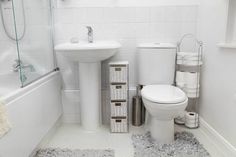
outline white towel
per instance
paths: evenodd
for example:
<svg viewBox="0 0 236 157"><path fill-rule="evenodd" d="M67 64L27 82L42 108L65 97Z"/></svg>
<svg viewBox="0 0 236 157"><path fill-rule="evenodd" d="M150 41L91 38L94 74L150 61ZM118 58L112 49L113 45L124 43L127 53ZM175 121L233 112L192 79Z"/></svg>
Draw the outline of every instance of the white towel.
<svg viewBox="0 0 236 157"><path fill-rule="evenodd" d="M6 110L6 106L0 101L0 138L4 136L11 128L10 121L9 123L8 118Z"/></svg>

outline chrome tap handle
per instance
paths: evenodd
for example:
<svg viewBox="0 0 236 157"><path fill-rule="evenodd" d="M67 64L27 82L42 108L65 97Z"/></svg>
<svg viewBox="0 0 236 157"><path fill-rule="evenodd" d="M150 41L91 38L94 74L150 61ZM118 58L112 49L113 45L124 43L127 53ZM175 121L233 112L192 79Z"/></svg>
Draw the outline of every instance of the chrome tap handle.
<svg viewBox="0 0 236 157"><path fill-rule="evenodd" d="M15 61L14 59L15 63L13 64L13 68L15 68L21 65L19 64L22 64L22 61L18 59L16 59Z"/></svg>
<svg viewBox="0 0 236 157"><path fill-rule="evenodd" d="M86 26L86 27L88 30L88 41L89 43L93 43L93 30L91 26Z"/></svg>
<svg viewBox="0 0 236 157"><path fill-rule="evenodd" d="M88 33L92 33L93 31L92 27L90 26L86 26L87 30L88 28Z"/></svg>

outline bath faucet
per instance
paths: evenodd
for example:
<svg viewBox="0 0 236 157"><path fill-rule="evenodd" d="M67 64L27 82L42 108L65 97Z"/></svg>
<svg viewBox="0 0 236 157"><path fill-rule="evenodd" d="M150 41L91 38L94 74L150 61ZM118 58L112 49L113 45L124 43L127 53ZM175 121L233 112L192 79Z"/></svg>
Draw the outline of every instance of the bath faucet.
<svg viewBox="0 0 236 157"><path fill-rule="evenodd" d="M29 68L30 70L30 72L35 72L35 69L33 65L31 64L23 64L23 62L22 61L17 59L17 60L14 61L17 63L13 64L13 70L14 72L18 72L20 68L25 69Z"/></svg>
<svg viewBox="0 0 236 157"><path fill-rule="evenodd" d="M13 67L13 71L16 72L18 72L22 63L21 60L16 59L15 62L12 67Z"/></svg>
<svg viewBox="0 0 236 157"><path fill-rule="evenodd" d="M86 27L88 30L88 41L89 43L93 43L93 30L91 26L86 26Z"/></svg>

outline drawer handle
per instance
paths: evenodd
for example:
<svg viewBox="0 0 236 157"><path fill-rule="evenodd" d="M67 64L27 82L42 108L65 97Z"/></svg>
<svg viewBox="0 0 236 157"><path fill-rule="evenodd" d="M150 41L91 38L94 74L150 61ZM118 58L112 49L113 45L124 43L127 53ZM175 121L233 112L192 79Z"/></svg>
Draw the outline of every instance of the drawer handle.
<svg viewBox="0 0 236 157"><path fill-rule="evenodd" d="M123 121L121 120L115 120L115 122L120 123Z"/></svg>
<svg viewBox="0 0 236 157"><path fill-rule="evenodd" d="M121 71L121 68L115 68L115 71Z"/></svg>
<svg viewBox="0 0 236 157"><path fill-rule="evenodd" d="M115 103L115 106L121 106L121 103Z"/></svg>
<svg viewBox="0 0 236 157"><path fill-rule="evenodd" d="M123 87L121 86L116 86L116 89L121 89Z"/></svg>

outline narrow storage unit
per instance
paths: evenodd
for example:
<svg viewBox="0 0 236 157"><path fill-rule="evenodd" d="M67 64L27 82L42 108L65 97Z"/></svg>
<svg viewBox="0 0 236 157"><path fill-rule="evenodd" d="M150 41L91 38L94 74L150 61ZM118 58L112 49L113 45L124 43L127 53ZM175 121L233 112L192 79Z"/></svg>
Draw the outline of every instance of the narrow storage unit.
<svg viewBox="0 0 236 157"><path fill-rule="evenodd" d="M129 66L128 62L124 61L126 62L113 62L109 63L109 71L110 93L110 97L111 115L110 122L111 132L116 133L123 133L128 132L128 102L129 98L128 93L128 86L129 88L128 81L128 72Z"/></svg>

